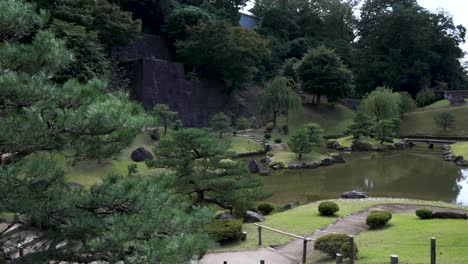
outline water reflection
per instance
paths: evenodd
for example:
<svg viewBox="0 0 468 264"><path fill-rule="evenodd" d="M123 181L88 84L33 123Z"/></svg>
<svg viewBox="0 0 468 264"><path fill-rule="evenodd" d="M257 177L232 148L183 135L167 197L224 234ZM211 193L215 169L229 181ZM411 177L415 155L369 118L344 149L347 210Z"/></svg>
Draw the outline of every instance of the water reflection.
<svg viewBox="0 0 468 264"><path fill-rule="evenodd" d="M468 170L462 170L451 162L444 162L441 151L429 151L425 148L416 148L412 150L381 153L356 153L345 155L346 163L313 170L292 171L288 170L278 171L267 177L263 178L267 190L271 191L273 195L270 199L274 203L299 202L306 202L330 198L338 198L343 191L358 190L369 192L370 196L411 198L461 203L468 205Z"/></svg>

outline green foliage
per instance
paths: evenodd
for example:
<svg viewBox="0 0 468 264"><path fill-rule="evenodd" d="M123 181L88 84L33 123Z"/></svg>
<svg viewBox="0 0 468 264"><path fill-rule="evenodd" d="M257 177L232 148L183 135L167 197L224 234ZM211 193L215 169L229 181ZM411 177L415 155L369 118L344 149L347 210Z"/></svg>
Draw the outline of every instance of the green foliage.
<svg viewBox="0 0 468 264"><path fill-rule="evenodd" d="M242 131L242 133L244 133L246 129L250 128L252 125L250 120L242 116L243 117L239 117L236 121L236 129L240 131Z"/></svg>
<svg viewBox="0 0 468 264"><path fill-rule="evenodd" d="M213 18L204 10L194 6L187 6L175 10L168 18L165 27L165 31L168 37L173 41L185 39L190 33L193 27L208 21Z"/></svg>
<svg viewBox="0 0 468 264"><path fill-rule="evenodd" d="M264 137L266 140L270 140L272 136L272 134L270 133L266 133L265 132Z"/></svg>
<svg viewBox="0 0 468 264"><path fill-rule="evenodd" d="M309 138L309 142L314 146L320 146L322 141L323 133L324 132L322 128L319 124L313 123L308 123L304 125L304 128L307 129Z"/></svg>
<svg viewBox="0 0 468 264"><path fill-rule="evenodd" d="M257 208L263 215L267 215L271 213L274 209L275 211L275 206L273 204L265 202L258 204Z"/></svg>
<svg viewBox="0 0 468 264"><path fill-rule="evenodd" d="M399 109L400 117L403 118L405 114L413 111L418 108L417 107L416 103L413 99L409 93L405 92L401 92L400 94L400 98Z"/></svg>
<svg viewBox="0 0 468 264"><path fill-rule="evenodd" d="M419 91L416 96L416 104L417 102L418 106L423 107L431 104L438 100L435 92L433 89L430 89L426 88Z"/></svg>
<svg viewBox="0 0 468 264"><path fill-rule="evenodd" d="M331 216L335 214L335 213L339 211L339 205L334 202L328 201L324 201L326 202L321 202L318 207L318 212L319 210L320 215L325 216Z"/></svg>
<svg viewBox="0 0 468 264"><path fill-rule="evenodd" d="M371 116L375 117L376 121L378 122L384 119L390 119L396 117L399 113L400 99L400 95L397 93L393 93L391 89L386 87L378 87L367 96L362 102L362 107L365 112Z"/></svg>
<svg viewBox="0 0 468 264"><path fill-rule="evenodd" d="M298 62L299 60L296 58L289 58L291 59L287 59L284 63L281 70L281 75L285 77L289 78L295 81L297 81L297 74L296 74Z"/></svg>
<svg viewBox="0 0 468 264"><path fill-rule="evenodd" d="M98 39L104 46L109 53L111 48L116 46L120 46L128 44L138 36L141 30L141 21L137 20L132 20L132 13L121 11L119 7L105 0L62 0L57 4L53 10L53 17L80 26L85 27L87 31L92 31L97 32Z"/></svg>
<svg viewBox="0 0 468 264"><path fill-rule="evenodd" d="M415 96L422 89L436 85L440 82L447 82L450 90L463 87L463 68L458 60L465 55L459 45L464 42L466 30L463 26L454 24L452 17L448 13L440 11L431 12L419 5L417 1L385 1L365 0L361 10L361 17L357 25L356 57L358 82L359 91L363 94L368 93L376 87L382 85L388 86L400 91L406 91Z"/></svg>
<svg viewBox="0 0 468 264"><path fill-rule="evenodd" d="M305 92L316 95L317 100L316 103L319 104L321 95L326 96L329 102L335 102L345 97L350 94L353 76L351 71L343 63L338 55L332 50L322 46L318 47L318 48L310 50L299 63L297 70L298 76L302 83L302 88Z"/></svg>
<svg viewBox="0 0 468 264"><path fill-rule="evenodd" d="M286 123L286 125L284 125L281 127L282 133L286 134L286 136L289 132L289 127Z"/></svg>
<svg viewBox="0 0 468 264"><path fill-rule="evenodd" d="M166 135L168 126L174 122L174 121L177 117L177 112L173 111L171 111L168 105L164 104L156 104L153 108L152 113L156 118L157 122L164 127L163 134Z"/></svg>
<svg viewBox="0 0 468 264"><path fill-rule="evenodd" d="M138 172L138 168L137 164L130 164L127 166L128 172L128 176L133 175L131 174L136 174Z"/></svg>
<svg viewBox="0 0 468 264"><path fill-rule="evenodd" d="M214 220L205 227L206 232L214 241L218 242L235 241L239 240L242 236L242 222L238 220Z"/></svg>
<svg viewBox="0 0 468 264"><path fill-rule="evenodd" d="M384 227L391 219L392 218L392 214L390 212L384 211L375 211L371 213L370 213L366 219L366 223L370 228L375 229Z"/></svg>
<svg viewBox="0 0 468 264"><path fill-rule="evenodd" d="M316 240L314 245L314 249L319 250L327 254L332 258L336 257L336 253L342 253L344 257L348 258L351 257L349 247L350 249L350 239L348 235L344 234L331 234L320 237ZM354 244L355 253L354 255L355 257L358 251L356 244Z"/></svg>
<svg viewBox="0 0 468 264"><path fill-rule="evenodd" d="M423 208L416 210L416 214L419 218L423 220L426 219L431 219L433 214L432 210L426 208Z"/></svg>
<svg viewBox="0 0 468 264"><path fill-rule="evenodd" d="M301 128L303 129L296 130L294 134L292 135L288 144L292 151L298 154L298 160L301 160L303 154L311 153L313 145L310 141L310 137L309 130L305 128Z"/></svg>
<svg viewBox="0 0 468 264"><path fill-rule="evenodd" d="M73 53L74 59L67 67L57 73L54 79L59 82L63 83L69 79L74 78L81 82L85 82L94 78L109 76L110 64L109 58L106 55L106 53L101 44L95 31L87 31L85 27L66 22L55 18L51 26L51 29L57 36L65 41L67 49Z"/></svg>
<svg viewBox="0 0 468 264"><path fill-rule="evenodd" d="M434 117L434 121L437 126L445 131L452 127L455 121L455 116L451 112L447 112L443 111L445 112L440 112L435 115Z"/></svg>
<svg viewBox="0 0 468 264"><path fill-rule="evenodd" d="M222 112L213 115L210 121L210 125L211 129L217 132L219 132L219 138L222 138L223 134L229 132L231 129L231 119Z"/></svg>
<svg viewBox="0 0 468 264"><path fill-rule="evenodd" d="M256 201L263 199L267 197L266 193L262 191L262 183L260 179L248 173L243 162L231 160L233 153L227 152L229 148L224 141L220 141L210 136L208 132L198 129L181 129L170 134L162 139L154 150L155 155L157 159L147 164L151 167L166 167L175 172L176 178L174 185L174 191L179 194L188 195L192 198L194 204L212 203L227 209L233 208L243 209L247 209L252 207Z"/></svg>
<svg viewBox="0 0 468 264"><path fill-rule="evenodd" d="M176 42L177 51L177 55L185 64L186 68L193 69L196 73L203 78L221 79L225 81L229 88L233 88L251 80L257 71L256 67L268 54L266 43L258 34L253 31L238 27L234 27L219 21L204 23L194 27L190 35L185 40Z"/></svg>
<svg viewBox="0 0 468 264"><path fill-rule="evenodd" d="M174 124L173 129L177 131L178 130L182 129L183 128L183 124L182 120L178 119L174 122Z"/></svg>
<svg viewBox="0 0 468 264"><path fill-rule="evenodd" d="M378 140L382 143L386 141L390 140L397 136L399 131L399 118L395 118L391 120L382 120L377 123L375 127L375 135Z"/></svg>
<svg viewBox="0 0 468 264"><path fill-rule="evenodd" d="M355 115L353 119L353 123L348 127L348 131L353 135L354 139L358 139L362 136L369 136L373 124L370 118L366 113L362 111L358 111Z"/></svg>
<svg viewBox="0 0 468 264"><path fill-rule="evenodd" d="M273 117L273 126L276 126L277 121L277 117L282 114L286 114L299 108L301 104L301 100L300 96L296 93L294 89L295 85L290 79L283 77L276 77L266 83L264 88L258 95L257 100L260 112L264 115Z"/></svg>
<svg viewBox="0 0 468 264"><path fill-rule="evenodd" d="M280 138L275 138L274 141L275 143L280 144L282 141L282 139Z"/></svg>

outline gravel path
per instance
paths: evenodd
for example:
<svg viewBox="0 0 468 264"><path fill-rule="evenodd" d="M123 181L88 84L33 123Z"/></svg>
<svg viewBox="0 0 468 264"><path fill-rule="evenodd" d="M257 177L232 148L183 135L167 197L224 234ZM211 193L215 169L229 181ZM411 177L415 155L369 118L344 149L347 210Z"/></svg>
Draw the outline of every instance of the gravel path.
<svg viewBox="0 0 468 264"><path fill-rule="evenodd" d="M301 262L302 256L303 240L297 239L282 245L273 247L260 248L242 251L215 253L206 254L201 261L194 263L205 264L223 264L223 261L227 261L228 264L259 264L261 260L265 260L265 264L296 264ZM339 233L351 235L358 235L362 230L366 228L365 219L370 212L378 210L384 210L400 214L414 214L417 209L423 207L431 209L433 212L444 211L466 213L466 211L432 206L394 204L380 205L373 206L364 211L353 214L343 218L338 218L336 222L329 225L321 229L317 230L306 236L315 239L331 233ZM307 250L307 259L314 259L323 253L313 249L313 242L309 242Z"/></svg>

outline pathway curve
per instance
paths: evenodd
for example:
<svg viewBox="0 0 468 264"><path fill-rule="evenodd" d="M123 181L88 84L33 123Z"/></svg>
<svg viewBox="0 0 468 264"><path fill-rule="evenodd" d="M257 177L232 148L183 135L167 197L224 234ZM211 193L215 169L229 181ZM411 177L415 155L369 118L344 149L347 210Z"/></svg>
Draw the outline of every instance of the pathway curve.
<svg viewBox="0 0 468 264"><path fill-rule="evenodd" d="M265 247L241 251L214 253L206 254L202 260L197 263L202 264L223 264L223 261L227 261L228 264L258 264L262 259L268 264L296 264L301 262L302 256L303 240L299 239L295 239L285 244L274 247ZM378 210L385 210L393 213L414 214L417 209L423 207L431 209L433 212L444 211L466 213L466 211L440 207L430 206L396 204L380 205L373 206L366 210L342 218L338 218L336 222L328 225L325 227L305 236L315 239L331 233L338 233L352 235L358 235L362 230L366 228L365 220L370 212ZM312 259L316 258L323 253L313 249L313 242L309 242L307 250L307 258Z"/></svg>

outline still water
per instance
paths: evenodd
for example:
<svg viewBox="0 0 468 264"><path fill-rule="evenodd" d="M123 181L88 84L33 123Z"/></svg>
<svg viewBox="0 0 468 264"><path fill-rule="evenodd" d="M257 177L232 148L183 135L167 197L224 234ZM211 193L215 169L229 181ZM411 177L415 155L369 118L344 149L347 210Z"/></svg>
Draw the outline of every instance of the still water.
<svg viewBox="0 0 468 264"><path fill-rule="evenodd" d="M468 205L468 169L461 169L451 162L444 162L441 149L432 150L419 146L411 150L380 153L354 153L350 154L342 153L346 161L346 164L336 164L330 167L323 167L313 170L301 170L295 171L287 170L275 171L271 176L263 177L265 188L274 194L268 200L274 203L281 204L292 202L309 202L323 199L338 198L342 192L356 190L368 192L371 197L413 198L417 199L443 201Z"/></svg>

